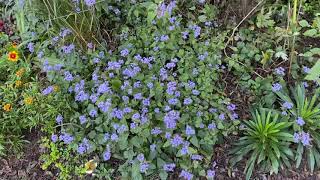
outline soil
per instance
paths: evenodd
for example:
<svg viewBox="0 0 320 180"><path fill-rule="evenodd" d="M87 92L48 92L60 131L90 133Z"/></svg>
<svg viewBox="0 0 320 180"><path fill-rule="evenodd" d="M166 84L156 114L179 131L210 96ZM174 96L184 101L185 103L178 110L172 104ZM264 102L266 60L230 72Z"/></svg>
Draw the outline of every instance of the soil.
<svg viewBox="0 0 320 180"><path fill-rule="evenodd" d="M23 152L21 156L17 155L9 155L4 158L0 158L0 180L15 180L19 179L38 180L50 180L54 179L50 174L50 172L46 172L42 170L39 158L41 154L41 150L40 146L39 141L41 137L40 131L34 130L30 132L26 132L25 139L31 143L25 144L23 148Z"/></svg>

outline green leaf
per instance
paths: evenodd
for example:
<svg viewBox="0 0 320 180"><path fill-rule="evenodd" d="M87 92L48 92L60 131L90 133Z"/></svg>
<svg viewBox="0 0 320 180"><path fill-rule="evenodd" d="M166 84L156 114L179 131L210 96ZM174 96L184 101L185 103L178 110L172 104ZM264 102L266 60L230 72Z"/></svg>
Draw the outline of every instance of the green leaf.
<svg viewBox="0 0 320 180"><path fill-rule="evenodd" d="M303 33L304 36L313 37L317 34L317 30L315 29L310 29L306 31Z"/></svg>
<svg viewBox="0 0 320 180"><path fill-rule="evenodd" d="M196 136L193 136L190 140L191 143L195 146L199 148L200 147L199 144L198 140Z"/></svg>
<svg viewBox="0 0 320 180"><path fill-rule="evenodd" d="M200 15L198 18L200 22L206 22L207 20L207 16L203 15Z"/></svg>
<svg viewBox="0 0 320 180"><path fill-rule="evenodd" d="M305 78L307 80L317 80L320 74L320 60L318 60L314 66L313 66L308 74Z"/></svg>
<svg viewBox="0 0 320 180"><path fill-rule="evenodd" d="M308 151L308 162L311 173L314 171L315 161L314 155L312 150L311 147Z"/></svg>
<svg viewBox="0 0 320 180"><path fill-rule="evenodd" d="M305 20L301 20L300 22L299 20L299 25L302 27L310 27L309 23Z"/></svg>

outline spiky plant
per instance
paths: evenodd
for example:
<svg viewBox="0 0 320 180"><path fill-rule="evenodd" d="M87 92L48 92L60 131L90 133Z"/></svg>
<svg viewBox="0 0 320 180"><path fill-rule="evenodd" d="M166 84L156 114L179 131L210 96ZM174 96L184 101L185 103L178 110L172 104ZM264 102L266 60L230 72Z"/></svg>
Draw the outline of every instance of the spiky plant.
<svg viewBox="0 0 320 180"><path fill-rule="evenodd" d="M243 135L238 142L234 144L235 146L230 152L233 156L230 161L232 166L233 166L238 162L246 158L246 168L245 166L246 179L250 179L253 170L256 165L260 167L263 170L269 170L271 174L278 172L279 167L283 167L283 163L288 166L290 166L289 159L293 158L293 153L290 149L289 146L293 138L291 134L286 130L292 123L287 122L280 119L278 113L275 113L270 110L267 111L263 109L259 109L252 113L252 119L244 122L244 126Z"/></svg>

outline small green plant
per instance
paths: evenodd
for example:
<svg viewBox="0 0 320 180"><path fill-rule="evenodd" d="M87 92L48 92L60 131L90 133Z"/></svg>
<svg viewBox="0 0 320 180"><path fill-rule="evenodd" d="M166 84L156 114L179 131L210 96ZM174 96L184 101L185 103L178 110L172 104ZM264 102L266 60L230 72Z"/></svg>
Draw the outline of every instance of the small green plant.
<svg viewBox="0 0 320 180"><path fill-rule="evenodd" d="M294 123L293 128L295 132L294 136L294 140L298 145L296 154L295 158L296 162L296 167L300 166L304 150L307 154L307 157L310 170L313 172L315 165L320 168L320 135L319 131L320 127L320 104L318 99L319 89L315 91L317 91L311 98L307 97L305 88L303 84L299 84L294 88L292 88L291 94L283 92L277 92L277 94L284 102L282 108L285 110L283 114L286 114L287 112L292 122L296 122Z"/></svg>
<svg viewBox="0 0 320 180"><path fill-rule="evenodd" d="M250 179L252 172L256 163L258 165L264 170L270 170L270 173L277 173L280 166L282 166L282 161L285 165L290 166L289 159L293 158L293 153L289 147L290 143L292 140L292 135L287 132L286 129L293 124L288 122L279 120L279 114L274 113L270 110L267 111L263 109L258 110L251 114L253 119L248 121L244 121L245 128L244 129L244 136L240 138L238 143L235 143L235 148L230 151L233 157L230 161L232 164L232 166L238 162L246 157L249 157L246 164L245 171L246 175L246 179Z"/></svg>

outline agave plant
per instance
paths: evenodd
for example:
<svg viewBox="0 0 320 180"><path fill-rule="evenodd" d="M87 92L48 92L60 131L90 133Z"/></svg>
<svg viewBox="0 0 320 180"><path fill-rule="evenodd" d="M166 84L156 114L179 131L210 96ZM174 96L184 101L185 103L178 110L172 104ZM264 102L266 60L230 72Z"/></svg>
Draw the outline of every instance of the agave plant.
<svg viewBox="0 0 320 180"><path fill-rule="evenodd" d="M292 123L279 119L279 114L271 111L271 110L260 109L252 113L252 120L244 121L244 131L243 135L235 145L235 146L230 153L233 157L230 161L233 167L236 163L245 158L249 158L246 163L245 171L246 175L246 179L250 179L253 170L256 164L263 170L270 170L270 173L277 173L279 168L279 167L283 167L283 163L289 167L290 167L289 159L293 159L293 153L289 147L292 141L293 136L285 130L292 125Z"/></svg>
<svg viewBox="0 0 320 180"><path fill-rule="evenodd" d="M307 97L305 88L303 84L298 84L295 88L291 88L291 94L280 91L275 93L285 102L282 104L283 114L288 114L288 116L294 124L293 128L295 132L294 135L294 140L298 145L296 154L295 158L297 169L300 165L304 153L305 151L308 161L309 167L312 173L314 170L315 166L320 167L320 131L320 104L318 99L319 89L315 91L318 91L311 97Z"/></svg>

